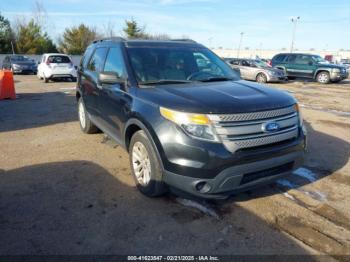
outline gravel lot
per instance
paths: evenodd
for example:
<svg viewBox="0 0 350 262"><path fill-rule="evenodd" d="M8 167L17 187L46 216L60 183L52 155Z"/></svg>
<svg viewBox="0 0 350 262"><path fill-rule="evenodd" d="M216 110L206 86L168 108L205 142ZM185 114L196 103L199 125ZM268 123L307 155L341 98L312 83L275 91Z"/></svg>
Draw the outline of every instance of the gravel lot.
<svg viewBox="0 0 350 262"><path fill-rule="evenodd" d="M102 134L86 135L80 131L75 106L75 83L69 82L42 83L34 76L15 76L18 99L14 101L0 101L0 254L193 254L327 254L336 259L345 260L350 257L336 257L350 253L350 88L350 80L325 86L315 83L298 81L286 84L271 84L271 86L288 91L300 101L309 134L309 149L304 166L286 179L280 180L275 184L237 195L226 201L214 203L188 200L171 195L160 198L150 199L142 195L136 190L130 172L127 153Z"/></svg>

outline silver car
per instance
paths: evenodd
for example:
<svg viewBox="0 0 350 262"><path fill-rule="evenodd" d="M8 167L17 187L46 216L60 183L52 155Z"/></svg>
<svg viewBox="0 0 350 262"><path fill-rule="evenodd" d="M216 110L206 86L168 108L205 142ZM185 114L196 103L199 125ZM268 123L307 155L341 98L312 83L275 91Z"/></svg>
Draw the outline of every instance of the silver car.
<svg viewBox="0 0 350 262"><path fill-rule="evenodd" d="M250 59L240 59L228 58L224 60L234 69L239 69L242 79L248 80L252 80L260 83L273 82L277 82L286 81L287 78L283 70L278 69L272 67L266 63L260 60Z"/></svg>

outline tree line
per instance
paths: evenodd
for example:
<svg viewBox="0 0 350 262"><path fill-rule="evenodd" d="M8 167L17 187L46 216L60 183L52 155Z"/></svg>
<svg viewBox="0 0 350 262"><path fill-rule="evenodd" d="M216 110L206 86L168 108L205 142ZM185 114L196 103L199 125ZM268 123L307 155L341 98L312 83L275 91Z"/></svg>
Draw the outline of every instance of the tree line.
<svg viewBox="0 0 350 262"><path fill-rule="evenodd" d="M102 33L98 32L95 27L91 27L82 23L79 25L70 27L65 29L61 36L60 35L56 44L45 31L42 24L37 20L39 19L32 18L28 21L19 21L13 26L10 21L0 14L0 53L4 54L5 53L32 54L38 54L54 52L60 52L72 55L79 55L83 54L87 46L93 41L100 38L114 36L114 32L112 28L109 28L108 32ZM169 35L163 34L153 35L146 32L145 27L138 24L134 19L125 20L122 36L131 39L170 39Z"/></svg>

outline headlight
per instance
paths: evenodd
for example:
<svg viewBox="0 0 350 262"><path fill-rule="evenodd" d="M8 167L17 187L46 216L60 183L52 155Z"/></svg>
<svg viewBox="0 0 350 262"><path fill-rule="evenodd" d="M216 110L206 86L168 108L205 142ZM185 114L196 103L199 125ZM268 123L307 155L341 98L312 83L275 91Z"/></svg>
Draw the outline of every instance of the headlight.
<svg viewBox="0 0 350 262"><path fill-rule="evenodd" d="M202 114L187 113L181 112L176 111L160 107L160 112L163 117L177 124L189 135L196 138L205 140L214 141L218 142L219 141L213 130L211 123L209 119L206 115Z"/></svg>
<svg viewBox="0 0 350 262"><path fill-rule="evenodd" d="M294 107L298 114L299 122L299 126L302 127L303 125L303 120L300 108L298 103L297 102L294 106Z"/></svg>
<svg viewBox="0 0 350 262"><path fill-rule="evenodd" d="M277 75L278 75L278 73L274 71L268 71L269 74L274 76Z"/></svg>
<svg viewBox="0 0 350 262"><path fill-rule="evenodd" d="M14 64L11 66L15 69L21 68L20 67L20 65L16 64Z"/></svg>

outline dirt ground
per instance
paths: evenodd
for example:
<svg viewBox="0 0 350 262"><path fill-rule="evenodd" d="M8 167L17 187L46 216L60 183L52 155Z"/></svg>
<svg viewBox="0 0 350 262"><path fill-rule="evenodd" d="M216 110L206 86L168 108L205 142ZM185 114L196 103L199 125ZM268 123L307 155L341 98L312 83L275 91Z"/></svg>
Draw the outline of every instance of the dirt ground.
<svg viewBox="0 0 350 262"><path fill-rule="evenodd" d="M308 131L308 152L304 166L288 177L268 186L234 196L226 201L215 203L188 200L171 195L153 199L143 196L136 190L130 172L127 153L101 134L87 135L80 131L77 119L75 97L75 83L69 82L42 83L34 76L15 76L18 99L14 101L0 101L0 254L181 254L326 254L337 260L345 260L350 258L336 256L350 254L350 89L350 79L339 84L323 85L298 81L286 84L270 84L272 86L289 92L299 100Z"/></svg>

